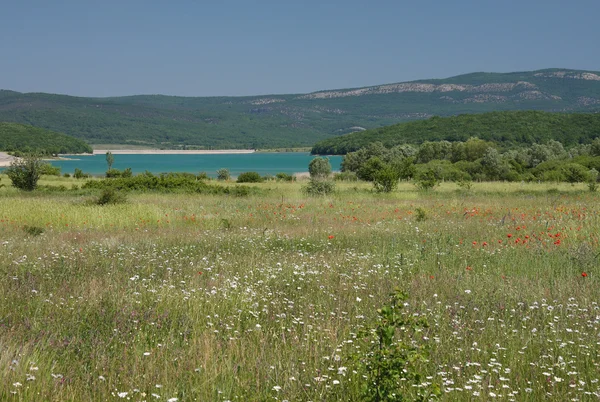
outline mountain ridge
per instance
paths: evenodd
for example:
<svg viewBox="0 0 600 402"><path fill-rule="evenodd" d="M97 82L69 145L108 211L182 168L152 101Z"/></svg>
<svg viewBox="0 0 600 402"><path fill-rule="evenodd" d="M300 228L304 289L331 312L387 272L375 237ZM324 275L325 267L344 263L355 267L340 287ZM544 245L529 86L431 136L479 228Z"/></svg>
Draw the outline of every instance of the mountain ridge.
<svg viewBox="0 0 600 402"><path fill-rule="evenodd" d="M65 133L94 144L141 144L169 148L185 146L200 148L257 148L307 146L322 140L364 129L373 129L402 122L423 119L428 117L515 110L538 110L550 112L600 112L600 71L553 68L526 72L496 73L475 72L442 79L426 79L362 87L316 91L306 94L279 94L235 97L225 96L201 97L186 97L167 95L134 95L118 97L81 97L42 93L24 93L8 90L0 90L0 120L28 124Z"/></svg>

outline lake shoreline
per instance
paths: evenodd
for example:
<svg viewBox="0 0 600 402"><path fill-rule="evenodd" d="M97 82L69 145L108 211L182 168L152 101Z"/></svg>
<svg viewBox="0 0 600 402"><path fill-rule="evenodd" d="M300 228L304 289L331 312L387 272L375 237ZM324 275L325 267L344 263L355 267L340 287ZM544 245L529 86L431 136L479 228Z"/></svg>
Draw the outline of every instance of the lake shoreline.
<svg viewBox="0 0 600 402"><path fill-rule="evenodd" d="M17 158L14 157L4 152L0 152L0 167L6 167L10 166L11 162Z"/></svg>

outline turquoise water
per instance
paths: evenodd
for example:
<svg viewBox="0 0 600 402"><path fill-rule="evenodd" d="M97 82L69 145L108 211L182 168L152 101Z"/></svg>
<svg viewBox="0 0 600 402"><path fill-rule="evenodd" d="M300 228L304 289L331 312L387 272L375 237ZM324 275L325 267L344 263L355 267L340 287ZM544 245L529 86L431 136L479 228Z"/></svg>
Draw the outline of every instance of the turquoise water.
<svg viewBox="0 0 600 402"><path fill-rule="evenodd" d="M216 171L221 168L227 168L232 176L236 176L243 172L254 171L262 175L274 175L280 172L291 174L301 172L307 172L309 162L315 157L307 153L254 153L250 154L187 155L114 155L114 161L113 168L122 170L130 167L135 174L142 173L147 170L155 174L167 172L187 172L194 173L205 172L212 177L216 177ZM85 173L96 175L103 175L107 169L106 159L105 155L82 156L75 155L67 157L72 160L61 160L51 161L52 165L60 167L62 173L73 173L75 168L79 168ZM330 156L330 162L334 171L339 170L342 156Z"/></svg>

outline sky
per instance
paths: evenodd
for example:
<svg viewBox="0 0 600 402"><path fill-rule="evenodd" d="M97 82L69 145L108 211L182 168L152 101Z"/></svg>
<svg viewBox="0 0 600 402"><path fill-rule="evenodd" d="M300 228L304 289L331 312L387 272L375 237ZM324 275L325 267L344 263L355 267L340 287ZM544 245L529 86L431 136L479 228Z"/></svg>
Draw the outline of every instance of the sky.
<svg viewBox="0 0 600 402"><path fill-rule="evenodd" d="M42 92L98 97L149 94L189 96L238 96L312 92L318 90L348 88L432 78L443 78L476 71L497 72L527 71L546 68L567 68L600 71L600 23L600 0L519 0L395 0L391 1L319 0L216 0L210 1L164 0L0 0L0 88L24 92Z"/></svg>

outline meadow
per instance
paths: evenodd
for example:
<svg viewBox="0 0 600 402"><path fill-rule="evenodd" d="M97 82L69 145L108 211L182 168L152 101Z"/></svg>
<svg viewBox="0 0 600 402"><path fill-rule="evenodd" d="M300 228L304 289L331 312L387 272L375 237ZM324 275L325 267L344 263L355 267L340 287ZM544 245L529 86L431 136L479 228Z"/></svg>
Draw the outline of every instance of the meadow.
<svg viewBox="0 0 600 402"><path fill-rule="evenodd" d="M407 342L427 349L426 360L413 362L410 369L423 375L417 385L406 380L403 392L410 401L417 391L439 385L442 401L510 400L515 401L587 401L600 399L600 303L598 278L600 222L598 193L588 192L586 184L476 183L467 192L450 182L425 193L404 182L391 194L375 194L368 183L338 183L335 195L311 198L301 192L301 182L253 184L261 191L249 196L131 193L126 204L98 206L89 202L93 192L22 192L10 187L4 175L0 195L0 401L101 401L106 400L155 401L360 401L364 377L356 367L356 356L367 355L371 346L358 335L375 327L378 309L390 302L389 294L399 287L409 295L400 313L411 319L425 319L429 326L412 333ZM79 182L63 177L43 180L41 184L70 186Z"/></svg>

